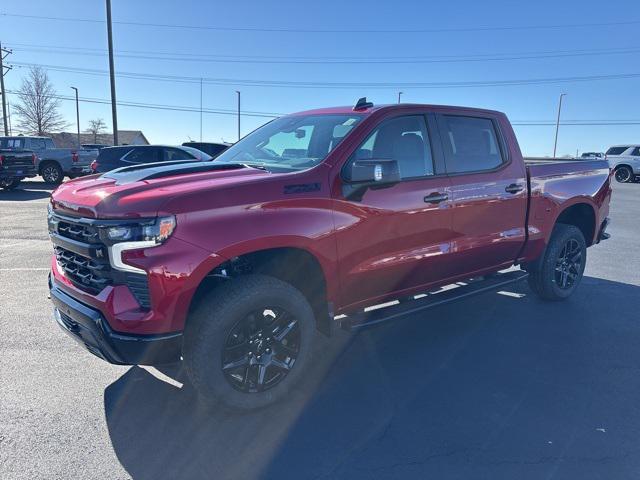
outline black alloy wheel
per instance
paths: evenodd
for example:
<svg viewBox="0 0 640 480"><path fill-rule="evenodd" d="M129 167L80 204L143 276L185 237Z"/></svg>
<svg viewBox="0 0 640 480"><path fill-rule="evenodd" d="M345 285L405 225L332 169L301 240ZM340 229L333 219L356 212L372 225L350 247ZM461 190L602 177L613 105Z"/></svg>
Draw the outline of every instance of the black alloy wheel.
<svg viewBox="0 0 640 480"><path fill-rule="evenodd" d="M300 344L300 331L298 327L298 321L288 312L282 308L272 307L266 307L251 313L236 323L226 338L222 354L222 370L227 381L236 389L242 392L251 393L260 392L272 388L281 382L288 374L293 367L299 354Z"/></svg>
<svg viewBox="0 0 640 480"><path fill-rule="evenodd" d="M630 182L633 176L633 173L629 167L625 166L620 166L622 167L618 167L615 171L615 179L620 183L626 183Z"/></svg>
<svg viewBox="0 0 640 480"><path fill-rule="evenodd" d="M573 287L582 270L582 247L576 239L570 238L563 246L556 261L554 280L558 287L564 290L568 290Z"/></svg>

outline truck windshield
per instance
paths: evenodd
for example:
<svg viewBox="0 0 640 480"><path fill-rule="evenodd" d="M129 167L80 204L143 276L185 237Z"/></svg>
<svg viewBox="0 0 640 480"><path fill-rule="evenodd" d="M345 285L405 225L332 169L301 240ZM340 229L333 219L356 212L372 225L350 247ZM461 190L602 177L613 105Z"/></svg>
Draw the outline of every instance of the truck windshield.
<svg viewBox="0 0 640 480"><path fill-rule="evenodd" d="M362 119L362 115L352 114L328 114L326 115L288 116L279 118L267 124L253 132L232 146L215 159L215 163L242 163L260 167L275 173L281 173L309 169L320 163L342 140L355 126Z"/></svg>

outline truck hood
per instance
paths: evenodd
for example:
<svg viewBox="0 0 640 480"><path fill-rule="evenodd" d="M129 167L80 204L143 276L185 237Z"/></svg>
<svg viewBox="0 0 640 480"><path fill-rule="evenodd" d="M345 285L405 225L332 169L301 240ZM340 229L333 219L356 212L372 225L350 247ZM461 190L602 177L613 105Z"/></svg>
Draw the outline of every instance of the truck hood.
<svg viewBox="0 0 640 480"><path fill-rule="evenodd" d="M160 213L172 213L161 210L164 204L178 196L206 190L228 187L270 177L270 173L255 168L234 166L230 165L228 169L223 166L217 170L191 173L172 173L168 170L162 175L122 175L110 173L79 178L60 185L52 194L51 202L54 208L69 215L94 218L113 219L154 217Z"/></svg>

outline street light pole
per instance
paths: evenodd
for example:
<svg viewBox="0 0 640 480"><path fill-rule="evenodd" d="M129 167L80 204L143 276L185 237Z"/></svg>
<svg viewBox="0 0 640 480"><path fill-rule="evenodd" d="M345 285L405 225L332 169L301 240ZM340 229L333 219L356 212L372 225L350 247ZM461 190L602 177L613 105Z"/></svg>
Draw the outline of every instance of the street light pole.
<svg viewBox="0 0 640 480"><path fill-rule="evenodd" d="M111 5L111 0L106 0L107 29L108 37L109 66L110 70L111 103L112 107L113 144L118 147L118 131L117 120L116 97L115 77L114 68L114 58L113 51L112 30Z"/></svg>
<svg viewBox="0 0 640 480"><path fill-rule="evenodd" d="M562 93L559 98L559 102L558 109L556 127L554 144L553 157L554 159L556 156L557 145L559 126L562 104L563 97L566 96L566 93Z"/></svg>
<svg viewBox="0 0 640 480"><path fill-rule="evenodd" d="M241 93L240 91L236 91L237 95L237 131L238 141L240 140L241 136Z"/></svg>
<svg viewBox="0 0 640 480"><path fill-rule="evenodd" d="M201 76L200 81L200 142L202 142L202 133L203 107L203 80Z"/></svg>
<svg viewBox="0 0 640 480"><path fill-rule="evenodd" d="M81 141L80 138L80 130L79 109L79 105L78 90L77 88L72 86L73 87L69 87L75 91L76 105L77 128L77 140L78 148L80 148Z"/></svg>
<svg viewBox="0 0 640 480"><path fill-rule="evenodd" d="M401 96L403 93L404 92L400 91L398 93L398 104L402 103L401 102Z"/></svg>

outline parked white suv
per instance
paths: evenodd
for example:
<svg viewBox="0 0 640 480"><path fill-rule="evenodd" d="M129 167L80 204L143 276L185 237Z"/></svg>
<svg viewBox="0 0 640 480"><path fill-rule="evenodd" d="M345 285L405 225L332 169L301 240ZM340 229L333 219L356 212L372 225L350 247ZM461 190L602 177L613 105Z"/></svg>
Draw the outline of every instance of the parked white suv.
<svg viewBox="0 0 640 480"><path fill-rule="evenodd" d="M633 181L636 177L640 177L640 145L619 145L610 147L605 154L610 166L615 171L615 177L618 182L625 183Z"/></svg>

